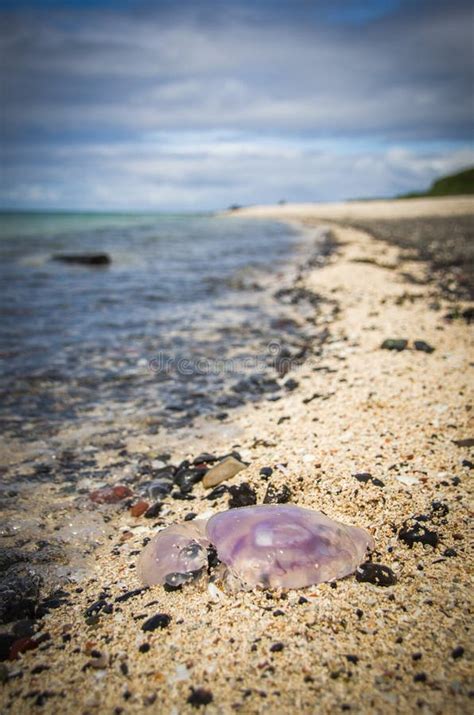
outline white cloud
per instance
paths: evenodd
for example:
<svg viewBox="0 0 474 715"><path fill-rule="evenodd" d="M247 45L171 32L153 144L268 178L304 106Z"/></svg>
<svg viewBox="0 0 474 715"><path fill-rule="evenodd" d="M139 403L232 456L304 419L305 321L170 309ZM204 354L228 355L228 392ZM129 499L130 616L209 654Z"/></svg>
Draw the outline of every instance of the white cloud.
<svg viewBox="0 0 474 715"><path fill-rule="evenodd" d="M409 2L404 12L357 29L316 20L304 23L296 12L262 16L250 9L200 17L198 13L181 13L171 4L167 13L41 13L24 19L14 14L0 31L5 49L3 89L7 107L4 120L6 144L3 203L119 208L214 208L233 203L252 203L282 198L306 200L385 195L426 186L438 174L472 163L474 153L469 149L471 48L468 4L455 0L448 6L438 2L424 4L424 14L417 14Z"/></svg>

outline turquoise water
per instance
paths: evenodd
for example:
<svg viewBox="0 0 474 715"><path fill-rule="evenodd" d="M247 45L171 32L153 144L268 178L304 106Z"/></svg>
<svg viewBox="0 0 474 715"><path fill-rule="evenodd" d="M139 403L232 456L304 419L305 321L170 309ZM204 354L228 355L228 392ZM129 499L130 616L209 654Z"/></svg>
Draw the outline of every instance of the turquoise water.
<svg viewBox="0 0 474 715"><path fill-rule="evenodd" d="M208 215L96 214L10 214L1 214L0 227L1 342L2 374L0 388L5 429L21 430L21 424L33 424L38 432L55 429L65 421L80 418L102 403L163 413L168 420L190 420L197 412L217 410L222 392L231 378L226 374L202 375L193 367L199 358L212 359L258 351L273 334L270 326L275 316L268 300L267 281L290 262L300 236L288 226L271 221L257 221ZM106 252L112 258L109 267L94 268L51 261L54 253ZM157 360L192 359L190 375L151 369Z"/></svg>

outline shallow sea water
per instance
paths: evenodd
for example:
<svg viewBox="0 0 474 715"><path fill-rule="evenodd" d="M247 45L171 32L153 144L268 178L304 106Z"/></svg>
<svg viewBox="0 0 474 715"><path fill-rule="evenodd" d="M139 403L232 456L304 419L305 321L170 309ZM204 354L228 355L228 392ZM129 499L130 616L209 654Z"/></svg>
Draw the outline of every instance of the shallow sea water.
<svg viewBox="0 0 474 715"><path fill-rule="evenodd" d="M257 385L234 387L245 376L262 373L263 365L284 343L300 340L296 326L285 317L285 306L276 309L273 297L281 276L301 249L301 235L289 226L275 222L196 215L3 214L0 238L0 281L2 297L0 310L1 356L0 398L2 405L1 425L5 434L25 440L47 438L70 423L95 419L104 406L109 416L140 412L161 424L180 425L203 413L219 413L263 392ZM105 252L112 258L109 267L93 267L65 264L50 260L55 253L83 253Z"/></svg>

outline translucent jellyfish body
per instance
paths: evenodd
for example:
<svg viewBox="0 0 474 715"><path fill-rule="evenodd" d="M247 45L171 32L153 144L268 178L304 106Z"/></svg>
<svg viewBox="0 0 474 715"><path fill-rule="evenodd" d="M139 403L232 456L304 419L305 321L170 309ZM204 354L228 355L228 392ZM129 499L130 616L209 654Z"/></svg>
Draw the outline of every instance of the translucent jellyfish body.
<svg viewBox="0 0 474 715"><path fill-rule="evenodd" d="M252 506L233 509L213 515L207 522L198 520L172 526L158 533L144 549L139 562L139 575L146 584L183 583L207 566L207 550L211 545L215 548L219 560L226 566L228 579L234 584L239 581L243 587L298 588L343 577L353 572L365 558L368 549L373 548L373 539L369 533L357 527L345 525L329 518L321 513L293 505L286 504Z"/></svg>

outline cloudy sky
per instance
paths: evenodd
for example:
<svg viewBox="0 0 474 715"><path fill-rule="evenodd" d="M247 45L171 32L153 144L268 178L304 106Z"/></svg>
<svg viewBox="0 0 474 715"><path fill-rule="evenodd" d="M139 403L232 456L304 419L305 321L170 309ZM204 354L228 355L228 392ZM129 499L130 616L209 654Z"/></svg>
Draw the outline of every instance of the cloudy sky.
<svg viewBox="0 0 474 715"><path fill-rule="evenodd" d="M154 0L0 0L2 59L2 122L3 146L0 206L11 208L194 210L221 208L230 204L269 203L281 199L305 201L392 195L427 186L434 177L474 163L472 136L473 88L472 3L468 0L223 0L217 1Z"/></svg>

